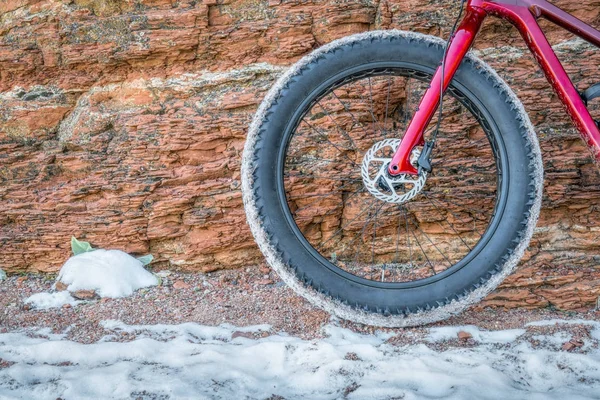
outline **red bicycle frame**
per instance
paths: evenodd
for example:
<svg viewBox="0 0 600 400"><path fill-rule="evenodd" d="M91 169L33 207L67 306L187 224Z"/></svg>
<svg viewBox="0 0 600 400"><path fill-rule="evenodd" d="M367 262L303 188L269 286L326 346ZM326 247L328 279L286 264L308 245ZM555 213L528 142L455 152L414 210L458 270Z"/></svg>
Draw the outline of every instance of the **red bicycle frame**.
<svg viewBox="0 0 600 400"><path fill-rule="evenodd" d="M517 28L557 94L597 161L600 161L600 131L590 114L581 96L567 74L537 22L541 16L600 48L600 32L559 8L543 0L468 0L465 17L451 40L448 48L444 70L443 89L446 90L473 42L483 22L488 15L496 16L507 20ZM389 171L390 175L409 174L414 175L418 173L410 161L410 156L414 147L424 143L424 132L438 109L442 79L442 69L440 66L433 77L430 87L425 93L416 112L408 126L405 135L390 164Z"/></svg>

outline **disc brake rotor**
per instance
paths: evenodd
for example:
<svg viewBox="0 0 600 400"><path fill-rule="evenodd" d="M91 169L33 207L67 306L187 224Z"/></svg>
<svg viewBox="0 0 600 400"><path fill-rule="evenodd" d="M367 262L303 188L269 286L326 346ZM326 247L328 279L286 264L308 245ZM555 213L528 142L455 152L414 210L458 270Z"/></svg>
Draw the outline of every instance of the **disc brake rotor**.
<svg viewBox="0 0 600 400"><path fill-rule="evenodd" d="M416 196L424 187L427 176L427 171L421 171L418 176L414 176L406 174L401 174L397 176L391 176L388 172L388 166L392 159L392 156L400 145L402 139L385 139L374 144L366 153L363 159L361 170L362 179L365 187L372 195L381 200L390 203L402 204L407 202ZM415 166L420 154L420 149L414 149L411 155L411 163Z"/></svg>

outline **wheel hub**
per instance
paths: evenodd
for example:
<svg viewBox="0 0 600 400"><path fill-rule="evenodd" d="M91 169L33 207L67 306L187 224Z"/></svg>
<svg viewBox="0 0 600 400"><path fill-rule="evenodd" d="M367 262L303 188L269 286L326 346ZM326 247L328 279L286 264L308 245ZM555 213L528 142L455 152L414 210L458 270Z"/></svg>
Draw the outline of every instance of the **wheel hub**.
<svg viewBox="0 0 600 400"><path fill-rule="evenodd" d="M386 202L400 204L406 203L416 196L423 189L427 176L427 172L422 170L418 176L403 174L396 176L391 176L388 172L388 167L392 159L392 156L400 145L402 139L385 139L374 144L366 153L363 159L361 171L364 186L372 195L381 200ZM411 155L411 163L415 166L420 154L420 149L414 149Z"/></svg>

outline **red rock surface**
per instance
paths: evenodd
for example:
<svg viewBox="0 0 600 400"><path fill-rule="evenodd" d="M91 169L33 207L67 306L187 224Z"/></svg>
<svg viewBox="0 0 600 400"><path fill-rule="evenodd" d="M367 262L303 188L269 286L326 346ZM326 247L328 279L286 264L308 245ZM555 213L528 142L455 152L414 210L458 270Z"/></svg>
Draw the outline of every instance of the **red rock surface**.
<svg viewBox="0 0 600 400"><path fill-rule="evenodd" d="M154 254L156 266L204 271L258 264L262 259L244 222L239 179L240 156L249 122L262 97L281 71L313 48L348 34L375 29L397 28L445 36L451 23L455 3L411 0L377 1L183 0L109 0L10 0L0 3L0 266L7 271L57 271L68 257L70 235L92 242L95 247L118 248L136 254ZM536 234L524 263L482 306L527 307L555 307L561 309L591 309L600 295L600 217L600 177L585 148L517 32L502 20L488 20L476 44L476 51L512 85L528 110L540 137L546 172L543 210ZM543 26L580 90L599 80L600 52L547 23ZM596 26L600 25L600 8L597 0L562 0L555 3ZM593 106L593 114L600 119L600 110Z"/></svg>

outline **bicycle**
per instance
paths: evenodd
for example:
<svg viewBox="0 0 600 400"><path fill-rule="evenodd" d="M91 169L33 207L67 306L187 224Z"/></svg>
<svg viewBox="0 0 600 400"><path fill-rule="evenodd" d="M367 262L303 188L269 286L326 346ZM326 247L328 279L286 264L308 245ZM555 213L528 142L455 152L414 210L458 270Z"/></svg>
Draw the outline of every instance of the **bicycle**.
<svg viewBox="0 0 600 400"><path fill-rule="evenodd" d="M541 17L600 47L600 32L545 0L467 0L462 0L458 17L448 41L426 35L402 31L372 31L336 40L303 58L278 80L261 104L250 127L243 157L243 196L249 227L268 262L290 287L316 305L341 318L367 324L391 327L413 326L442 320L481 300L515 269L532 236L541 206L543 175L541 155L534 128L517 96L492 68L469 52L483 22L488 15L504 18L517 27L596 159L600 160L600 130L586 107L588 101L600 96L600 83L580 93L572 83L536 21Z"/></svg>

